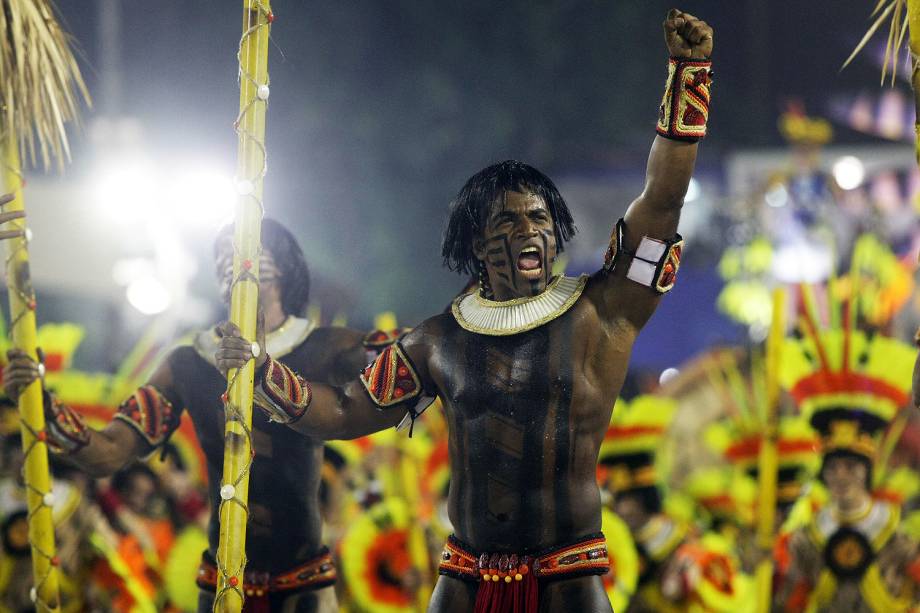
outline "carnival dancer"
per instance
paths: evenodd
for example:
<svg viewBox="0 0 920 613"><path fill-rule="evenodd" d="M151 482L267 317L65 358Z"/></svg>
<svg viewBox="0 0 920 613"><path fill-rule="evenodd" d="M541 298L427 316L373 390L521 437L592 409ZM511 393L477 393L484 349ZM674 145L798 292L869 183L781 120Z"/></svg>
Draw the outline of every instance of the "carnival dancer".
<svg viewBox="0 0 920 613"><path fill-rule="evenodd" d="M442 253L449 268L480 277L480 288L454 301L451 312L432 317L382 353L356 380L340 388L304 381L300 375L262 353L256 356L234 326L227 325L216 363L225 372L255 358L260 383L255 397L274 417L306 435L327 438L356 437L415 419L436 395L442 400L449 427L451 468L449 513L455 532L444 548L430 611L610 611L600 576L608 567L595 469L599 447L625 376L632 343L662 297L675 283L682 246L676 225L708 117L713 29L692 15L672 9L663 25L670 58L666 90L658 114L658 135L649 154L646 187L614 229L605 263L595 275L573 278L552 275L552 262L576 229L572 217L552 181L532 167L514 160L492 165L473 176L460 191L451 208Z"/></svg>
<svg viewBox="0 0 920 613"><path fill-rule="evenodd" d="M822 465L818 475L827 487L828 501L817 509L809 523L793 532L787 544L788 567L780 582L777 609L784 611L837 611L872 612L906 611L920 603L920 550L916 541L899 529L900 506L871 496L879 438L898 411L909 403L910 379L914 356L910 346L879 334L868 334L854 328L846 305L843 325L821 329L815 307L809 306L802 317L799 338L787 339L782 361L782 381L821 438ZM806 291L804 304L816 304ZM830 321L841 321L839 315Z"/></svg>
<svg viewBox="0 0 920 613"><path fill-rule="evenodd" d="M70 462L96 477L112 474L138 458L146 457L163 445L178 426L182 410L188 410L207 460L211 509L208 550L204 554L197 581L200 588L199 611L211 611L217 571L214 563L219 533L218 514L224 446L223 394L227 383L215 367L214 356L219 339L214 329L197 334L193 345L174 348L146 383L121 405L115 418L101 432L85 426L79 414L45 392L49 443ZM250 489L250 517L246 542L247 567L244 585L247 611L333 611L337 609L332 588L337 575L328 550L321 542L321 518L318 495L324 447L318 439L304 438L259 414L253 417L254 459ZM303 254L290 232L277 222L266 218L262 223L263 252L260 261L260 297L267 336L263 345L277 360L320 382L343 383L366 364L368 352L361 333L343 328L325 328L301 317L308 303L309 277ZM11 398L42 373L42 367L17 351L11 352L3 383ZM215 243L216 268L224 300L229 302L233 254L231 227L221 230ZM379 344L381 334L368 339L370 345Z"/></svg>
<svg viewBox="0 0 920 613"><path fill-rule="evenodd" d="M658 474L659 452L676 407L675 401L663 397L641 396L630 402L619 401L602 444L599 460L601 472L605 475L604 486L613 497L613 509L629 527L634 544L627 542L610 544L615 549L633 545L639 558L638 585L625 610L630 613L664 613L682 611L738 611L750 594L725 541L721 539L703 539L689 523L669 514L664 508L662 480Z"/></svg>

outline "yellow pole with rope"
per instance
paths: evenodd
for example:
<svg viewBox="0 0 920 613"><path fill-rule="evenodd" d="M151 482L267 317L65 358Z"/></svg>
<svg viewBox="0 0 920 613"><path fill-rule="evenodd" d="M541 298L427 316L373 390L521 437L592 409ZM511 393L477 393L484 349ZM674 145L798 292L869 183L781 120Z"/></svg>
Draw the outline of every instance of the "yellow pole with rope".
<svg viewBox="0 0 920 613"><path fill-rule="evenodd" d="M255 339L257 334L258 288L263 182L266 169L265 118L269 89L267 62L270 25L274 19L268 0L243 0L243 32L239 46L240 111L235 125L238 135L237 189L239 193L235 216L234 245L234 279L231 297L230 320L239 327L244 338ZM224 400L226 418L223 471L219 514L220 528L217 556L218 580L213 611L239 613L242 609L244 599L243 584L246 561L245 550L248 504L249 474L253 458L251 431L254 370L254 362L250 361L245 367L228 372L228 385ZM265 349L254 347L254 354Z"/></svg>
<svg viewBox="0 0 920 613"><path fill-rule="evenodd" d="M777 453L779 386L779 371L783 339L785 335L785 292L781 287L773 290L772 318L766 351L766 401L763 437L758 460L758 508L756 538L756 543L759 550L772 553L775 538L774 529L776 506L778 459ZM757 608L758 613L769 613L772 605L772 587L773 563L771 555L766 555L756 568Z"/></svg>
<svg viewBox="0 0 920 613"><path fill-rule="evenodd" d="M40 159L47 170L54 161L60 170L70 156L65 124L78 118L79 97L90 105L90 99L71 48L72 38L62 29L50 0L0 0L0 116L4 190L16 196L4 209L9 212L24 211L21 151L25 151L34 166ZM49 468L41 383L35 381L21 393L18 403L24 457L23 478L27 495L29 534L33 575L31 597L38 612L60 612L58 562L55 552L52 506L54 502ZM13 344L33 359L37 359L35 311L36 305L29 269L28 231L23 220L11 220L4 229L22 232L20 237L7 240L7 279Z"/></svg>
<svg viewBox="0 0 920 613"><path fill-rule="evenodd" d="M27 492L29 538L31 549L34 587L31 596L39 612L60 610L57 567L51 504L53 500L45 434L42 386L41 381L34 381L19 396L20 427L24 454L24 481ZM36 340L35 299L30 277L27 236L6 240L7 250L6 270L9 289L9 303L12 323L11 328L14 346L37 361ZM4 168L3 177L5 190L15 194L15 198L4 210L11 212L24 210L22 194L23 183L17 139L9 133L4 140ZM8 225L18 224L15 220Z"/></svg>

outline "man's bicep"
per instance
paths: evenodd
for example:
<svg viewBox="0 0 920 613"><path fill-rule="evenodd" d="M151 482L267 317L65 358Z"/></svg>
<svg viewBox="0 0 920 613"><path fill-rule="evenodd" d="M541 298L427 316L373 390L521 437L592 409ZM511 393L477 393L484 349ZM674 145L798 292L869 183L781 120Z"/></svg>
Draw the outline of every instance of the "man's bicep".
<svg viewBox="0 0 920 613"><path fill-rule="evenodd" d="M627 319L637 330L641 329L653 313L663 295L672 289L676 281L683 245L681 237L666 224L652 221L636 222L648 217L640 210L631 216L628 210L627 216L614 227L602 269L595 276L591 284L597 288L588 293L594 297L600 316L609 322L619 319ZM637 206L635 202L629 211L634 211Z"/></svg>
<svg viewBox="0 0 920 613"><path fill-rule="evenodd" d="M631 203L624 216L624 221L629 230L625 239L625 248L633 252L638 248L642 238L647 237L664 241L673 239L677 233L680 214L680 207L657 207L643 194Z"/></svg>
<svg viewBox="0 0 920 613"><path fill-rule="evenodd" d="M344 391L347 401L345 405L345 419L350 420L354 418L360 419L362 428L365 432L357 436L369 434L390 428L399 426L410 412L409 408L401 404L386 406L380 406L370 393L363 380L356 380L349 384Z"/></svg>
<svg viewBox="0 0 920 613"><path fill-rule="evenodd" d="M312 397L310 405L302 417L290 426L305 435L324 440L352 439L371 434L398 425L403 416L397 411L383 411L371 398L360 380L354 380L343 387L338 387L325 384L312 384Z"/></svg>

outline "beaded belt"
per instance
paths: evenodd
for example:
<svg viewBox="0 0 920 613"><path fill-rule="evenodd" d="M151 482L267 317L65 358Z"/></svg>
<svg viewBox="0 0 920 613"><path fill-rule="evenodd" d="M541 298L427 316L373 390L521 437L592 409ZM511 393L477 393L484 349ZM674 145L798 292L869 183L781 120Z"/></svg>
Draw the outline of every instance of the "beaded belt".
<svg viewBox="0 0 920 613"><path fill-rule="evenodd" d="M573 544L544 551L534 555L507 553L476 553L453 535L449 537L442 553L438 573L469 582L480 582L474 612L490 611L495 603L501 603L500 608L510 613L536 611L538 606L538 580L565 579L583 576L605 574L610 569L606 541L603 534L593 534Z"/></svg>
<svg viewBox="0 0 920 613"><path fill-rule="evenodd" d="M452 534L443 549L438 573L469 581L520 581L531 572L539 579L605 574L610 569L606 541L602 534L595 534L568 546L560 547L532 556L514 554L484 553L478 555Z"/></svg>
<svg viewBox="0 0 920 613"><path fill-rule="evenodd" d="M317 589L335 584L337 574L330 551L324 546L317 556L290 570L275 575L248 569L244 573L243 592L248 597L261 598L273 593ZM207 551L203 554L196 581L199 588L208 591L215 591L218 572L211 555Z"/></svg>

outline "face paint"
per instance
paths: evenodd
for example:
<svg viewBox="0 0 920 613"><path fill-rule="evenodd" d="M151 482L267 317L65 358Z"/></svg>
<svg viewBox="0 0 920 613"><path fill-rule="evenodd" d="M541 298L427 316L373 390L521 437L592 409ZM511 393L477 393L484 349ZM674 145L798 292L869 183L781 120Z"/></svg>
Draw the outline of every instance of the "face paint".
<svg viewBox="0 0 920 613"><path fill-rule="evenodd" d="M230 304L232 286L234 278L233 271L233 259L234 253L232 239L228 234L220 239L217 247L215 264L218 280L219 293L222 299L226 304ZM259 261L260 286L263 292L267 284L280 281L282 275L270 251L263 248Z"/></svg>
<svg viewBox="0 0 920 613"><path fill-rule="evenodd" d="M555 259L557 247L552 217L543 199L531 193L507 192L501 202L496 204L486 223L482 238L482 253L480 258L484 263L496 301L536 295L544 291L552 275L552 264Z"/></svg>

